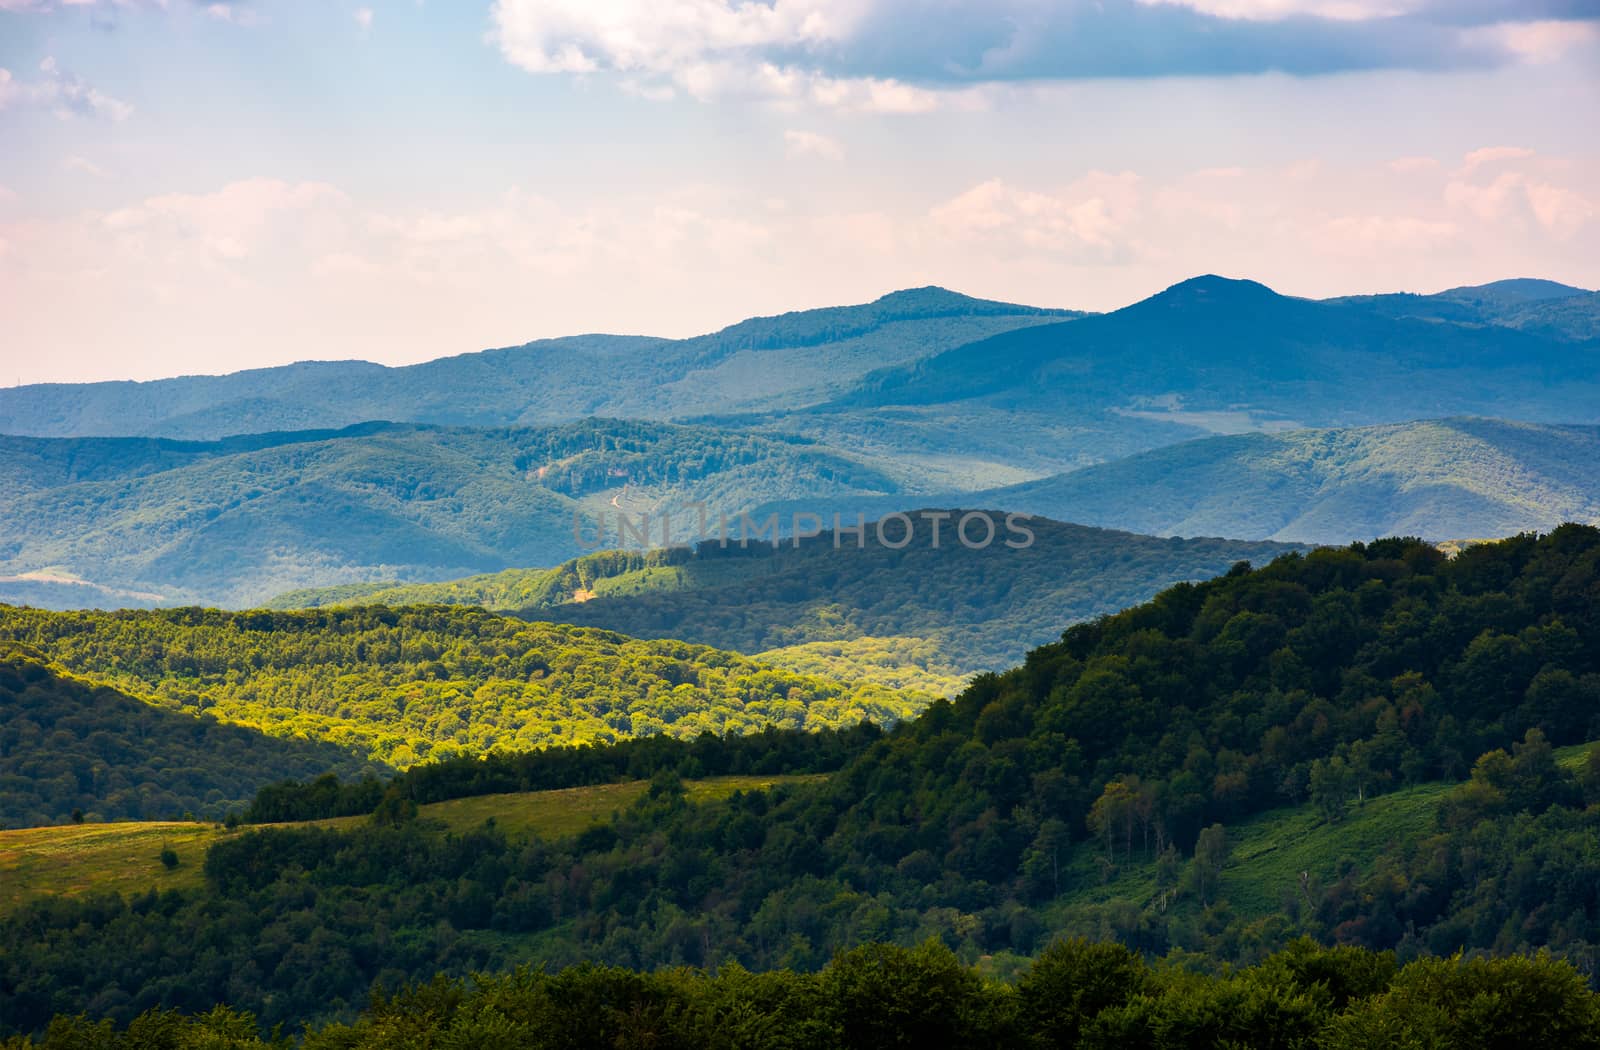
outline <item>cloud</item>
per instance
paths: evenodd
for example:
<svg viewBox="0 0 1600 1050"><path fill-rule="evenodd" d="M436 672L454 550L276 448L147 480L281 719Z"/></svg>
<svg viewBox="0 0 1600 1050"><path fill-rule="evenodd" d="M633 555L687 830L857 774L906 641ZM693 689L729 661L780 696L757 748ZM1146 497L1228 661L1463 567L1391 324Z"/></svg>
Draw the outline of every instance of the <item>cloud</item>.
<svg viewBox="0 0 1600 1050"><path fill-rule="evenodd" d="M107 170L84 157L77 155L72 155L63 159L62 163L63 169L89 175L100 179L109 178L111 174Z"/></svg>
<svg viewBox="0 0 1600 1050"><path fill-rule="evenodd" d="M843 148L836 140L821 134L800 130L789 129L784 132L784 137L787 155L792 158L813 157L834 161L842 160L844 155Z"/></svg>
<svg viewBox="0 0 1600 1050"><path fill-rule="evenodd" d="M486 198L443 197L435 208L377 205L327 183L261 178L131 200L121 208L27 217L16 205L0 206L0 313L31 379L216 372L305 357L363 357L394 362L596 328L684 336L755 314L862 300L896 287L938 283L980 295L1044 304L1112 309L1197 272L1254 274L1291 294L1430 289L1535 273L1590 287L1600 283L1594 252L1600 168L1593 157L1532 155L1482 163L1466 177L1444 165L1398 173L1382 162L1302 164L1304 182L1286 181L1281 163L1172 174L1105 170L1052 181L1016 175L951 182L943 172L865 208L858 197L728 182L669 186L653 192L546 193L519 187Z"/></svg>
<svg viewBox="0 0 1600 1050"><path fill-rule="evenodd" d="M1575 49L1600 43L1600 25L1590 21L1563 20L1549 20L1523 23L1504 23L1473 29L1472 33L1489 39L1505 49L1530 62L1550 62L1559 59Z"/></svg>
<svg viewBox="0 0 1600 1050"><path fill-rule="evenodd" d="M0 217L0 309L18 320L17 346L45 349L56 345L161 347L150 368L216 372L296 356L369 356L392 361L595 328L689 335L748 314L858 300L894 287L938 283L985 295L1056 305L1114 307L1196 272L1255 274L1295 294L1438 288L1526 271L1588 285L1600 283L1591 250L1600 174L1592 158L1535 155L1483 162L1467 177L1442 164L1399 173L1383 162L1302 164L1303 182L1286 182L1281 163L1170 174L1105 171L1052 182L1015 176L922 186L863 210L857 200L733 184L683 185L653 193L552 196L527 189L425 209L368 204L330 184L258 178L226 184L211 192L164 194L73 217L28 220ZM123 374L126 359L108 350L100 375ZM217 361L218 332L227 332L228 361Z"/></svg>
<svg viewBox="0 0 1600 1050"><path fill-rule="evenodd" d="M1600 5L1591 0L1139 0L1150 5L1184 6L1215 17L1250 20L1279 20L1301 16L1353 21L1401 17L1415 17L1448 24L1473 25L1544 20L1579 20L1600 17Z"/></svg>
<svg viewBox="0 0 1600 1050"><path fill-rule="evenodd" d="M263 24L267 20L260 13L248 7L234 3L207 3L203 8L204 14L212 19L248 28Z"/></svg>
<svg viewBox="0 0 1600 1050"><path fill-rule="evenodd" d="M1470 214L1483 222L1512 226L1535 224L1549 235L1564 240L1573 238L1600 213L1600 205L1580 190L1550 182L1524 171L1503 172L1485 184L1458 179L1447 184L1445 198L1452 207Z"/></svg>
<svg viewBox="0 0 1600 1050"><path fill-rule="evenodd" d="M374 12L372 8L363 6L356 8L353 14L354 19L363 34L370 32L374 21Z"/></svg>
<svg viewBox="0 0 1600 1050"><path fill-rule="evenodd" d="M1113 260L1128 254L1134 247L1127 231L1140 215L1141 179L1130 171L1116 174L1094 172L1055 192L1028 190L996 178L984 182L933 208L928 215L936 229L955 239L992 248L1001 254L1016 250L1062 257Z"/></svg>
<svg viewBox="0 0 1600 1050"><path fill-rule="evenodd" d="M827 104L830 95L876 110L922 111L960 88L1020 81L1283 73L1306 75L1389 69L1428 71L1500 66L1592 37L1600 0L1041 0L611 0L494 0L491 37L508 61L534 74L625 74L633 84L670 83L699 99L734 96Z"/></svg>
<svg viewBox="0 0 1600 1050"><path fill-rule="evenodd" d="M1524 147L1503 146L1481 148L1470 152L1464 156L1462 165L1457 174L1469 175L1482 166L1507 161L1524 160L1535 156L1535 151Z"/></svg>
<svg viewBox="0 0 1600 1050"><path fill-rule="evenodd" d="M169 0L0 0L0 11L18 13L48 13L62 9L78 8L93 11L101 9L109 11L144 8L164 10L169 7Z"/></svg>
<svg viewBox="0 0 1600 1050"><path fill-rule="evenodd" d="M133 112L132 106L89 85L76 76L61 70L53 57L47 57L39 65L40 77L31 81L21 81L8 70L0 67L0 110L12 105L27 105L51 111L63 119L78 116L104 117L118 121L127 119Z"/></svg>
<svg viewBox="0 0 1600 1050"><path fill-rule="evenodd" d="M341 207L346 201L345 195L327 183L309 182L290 183L275 179L257 178L233 182L210 194L168 194L148 198L139 205L92 216L92 221L106 237L127 246L168 245L191 261L208 265L223 261L243 260L257 253L272 237L279 223L298 228L306 216Z"/></svg>

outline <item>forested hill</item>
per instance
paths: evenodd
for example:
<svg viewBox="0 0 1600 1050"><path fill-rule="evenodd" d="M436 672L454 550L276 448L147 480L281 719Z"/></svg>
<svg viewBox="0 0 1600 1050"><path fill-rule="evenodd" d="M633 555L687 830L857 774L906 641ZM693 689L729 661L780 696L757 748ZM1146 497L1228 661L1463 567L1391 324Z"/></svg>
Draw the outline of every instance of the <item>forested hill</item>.
<svg viewBox="0 0 1600 1050"><path fill-rule="evenodd" d="M1012 328L1066 319L1079 314L976 299L934 287L899 291L864 305L803 311L743 321L716 333L684 340L598 335L554 339L394 368L358 361L305 362L220 376L192 376L138 383L45 384L0 390L0 432L38 436L155 436L208 439L250 432L342 427L374 419L470 426L524 426L568 421L595 414L663 419L717 411L783 407L823 400L872 369L913 360Z"/></svg>
<svg viewBox="0 0 1600 1050"><path fill-rule="evenodd" d="M1189 423L1209 429L1298 422L1307 425L1389 422L1428 416L1487 414L1550 422L1594 422L1600 419L1600 361L1582 343L1530 329L1396 317L1363 303L1314 301L1279 295L1260 283L1207 276L1185 281L1132 306L1077 322L1021 329L875 373L837 407L944 404L972 399L998 399L1014 411L1046 413L1057 406L1129 413L1147 422Z"/></svg>
<svg viewBox="0 0 1600 1050"><path fill-rule="evenodd" d="M1044 479L976 495L974 499L1026 513L1069 516L1083 523L1165 535L1216 535L1332 543L1400 534L1440 540L1496 537L1552 528L1564 521L1600 522L1600 427L1543 425L1488 419L1462 418L1379 426L1207 438Z"/></svg>
<svg viewBox="0 0 1600 1050"><path fill-rule="evenodd" d="M328 743L272 737L253 729L221 724L214 718L154 706L104 686L93 686L52 669L36 650L0 642L0 828L67 823L75 814L89 821L178 819L186 814L215 819L243 808L264 785L288 778L306 779L330 772L351 777L373 768L346 749Z"/></svg>
<svg viewBox="0 0 1600 1050"><path fill-rule="evenodd" d="M202 890L162 898L42 902L0 921L0 971L32 1026L97 1002L116 1017L167 1003L202 1011L220 1000L260 1011L269 1024L335 1014L360 1001L382 970L391 980L541 962L818 968L849 944L940 938L971 960L1036 953L1054 931L1117 937L1154 954L1177 948L1250 963L1300 934L1416 956L1480 949L1506 953L1547 947L1591 970L1600 939L1599 878L1600 758L1573 770L1551 748L1600 737L1600 529L1569 527L1467 548L1451 560L1423 542L1396 540L1290 556L1200 584L1179 584L1139 607L1074 628L1004 675L990 675L873 742L825 781L691 805L669 768L608 824L568 837L523 839L492 823L458 834L406 817L403 794L364 825L257 830L211 846ZM1325 854L1296 863L1302 843L1241 835L1258 818L1288 806L1294 825L1327 827ZM1466 781L1376 830L1360 816L1365 808L1439 781ZM62 643L117 636L56 616ZM469 783L515 760L453 765ZM1243 888L1226 877L1234 859L1260 876Z"/></svg>
<svg viewBox="0 0 1600 1050"><path fill-rule="evenodd" d="M275 734L327 741L401 768L426 758L599 741L662 733L683 737L751 732L766 727L801 729L853 725L865 719L888 725L918 712L931 697L865 684L851 684L779 670L731 653L675 641L641 641L594 629L526 622L473 609L371 607L353 610L230 613L197 609L59 613L0 605L0 637L32 646L74 674L186 712L204 710L217 719Z"/></svg>
<svg viewBox="0 0 1600 1050"><path fill-rule="evenodd" d="M383 576L438 578L515 566L559 563L584 551L573 526L576 513L609 513L616 544L615 505L639 512L698 500L729 514L768 500L805 495L834 498L898 491L895 481L857 459L804 439L762 436L704 427L594 419L559 426L511 429L450 428L377 423L331 432L272 434L214 442L175 442L144 439L4 439L0 471L0 598L70 606L106 600L90 586L63 582L44 594L52 574L164 604L197 603L248 606L293 587Z"/></svg>
<svg viewBox="0 0 1600 1050"><path fill-rule="evenodd" d="M1212 539L1171 540L1091 528L1038 518L1026 521L1030 543L1021 549L1006 546L1005 512L954 510L908 512L922 536L901 550L888 546L870 524L862 538L829 532L797 544L722 547L713 539L692 551L599 552L548 570L515 571L436 584L336 588L285 595L271 604L287 607L331 604L441 602L520 611L525 617L612 629L641 638L673 637L746 653L831 676L943 683L946 690L974 671L1000 669L1018 663L1028 648L1057 639L1068 625L1142 602L1173 583L1217 576L1239 561L1264 563L1299 546ZM996 525L996 540L978 550L961 544L955 530L967 513L980 513ZM931 546L934 518L943 523L940 547ZM976 517L968 531L975 543L986 534ZM900 526L890 522L884 536L898 544Z"/></svg>
<svg viewBox="0 0 1600 1050"><path fill-rule="evenodd" d="M1600 293L1545 280L1524 278L1494 282L1486 285L1455 288L1431 295L1392 294L1348 297L1337 301L1357 304L1388 315L1462 324L1492 325L1522 329L1544 335L1578 341L1600 339Z"/></svg>

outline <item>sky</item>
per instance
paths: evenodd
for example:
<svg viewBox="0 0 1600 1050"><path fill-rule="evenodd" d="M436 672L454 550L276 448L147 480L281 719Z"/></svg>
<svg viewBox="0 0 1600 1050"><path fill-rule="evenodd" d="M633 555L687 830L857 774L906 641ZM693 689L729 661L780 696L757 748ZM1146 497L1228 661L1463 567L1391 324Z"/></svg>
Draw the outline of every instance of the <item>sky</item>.
<svg viewBox="0 0 1600 1050"><path fill-rule="evenodd" d="M689 336L756 315L870 300L894 289L936 284L974 295L1047 306L1113 310L1202 272L1253 278L1291 295L1439 290L1522 275L1600 286L1600 0L366 0L0 0L0 384L152 378L347 357L399 364L584 331Z"/></svg>

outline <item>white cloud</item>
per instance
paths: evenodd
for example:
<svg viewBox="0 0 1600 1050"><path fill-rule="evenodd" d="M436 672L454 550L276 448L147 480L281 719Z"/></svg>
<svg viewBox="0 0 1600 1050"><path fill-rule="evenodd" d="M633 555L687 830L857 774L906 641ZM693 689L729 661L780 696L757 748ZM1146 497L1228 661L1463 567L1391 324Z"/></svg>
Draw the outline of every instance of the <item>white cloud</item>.
<svg viewBox="0 0 1600 1050"><path fill-rule="evenodd" d="M65 170L86 174L99 179L110 178L110 172L81 155L71 155L63 159L62 165Z"/></svg>
<svg viewBox="0 0 1600 1050"><path fill-rule="evenodd" d="M265 17L252 8L233 3L209 3L203 9L207 17L243 27L254 27L265 23Z"/></svg>
<svg viewBox="0 0 1600 1050"><path fill-rule="evenodd" d="M1580 180L1571 185L1571 162L1564 158L1547 158L1526 147L1498 146L1469 151L1444 188L1444 197L1450 207L1485 222L1524 227L1533 226L1558 239L1570 240L1600 215L1600 200L1591 195L1593 183L1586 185Z"/></svg>
<svg viewBox="0 0 1600 1050"><path fill-rule="evenodd" d="M791 129L784 131L784 137L787 155L793 158L813 157L834 161L842 160L844 155L843 147L835 140L825 135L802 130Z"/></svg>
<svg viewBox="0 0 1600 1050"><path fill-rule="evenodd" d="M1420 2L1404 0L1139 0L1144 4L1183 6L1213 16L1232 19L1265 20L1310 16L1340 20L1361 20L1410 13L1423 6Z"/></svg>
<svg viewBox="0 0 1600 1050"><path fill-rule="evenodd" d="M1006 176L941 186L942 175L864 208L856 195L728 184L681 185L655 193L546 194L523 188L428 209L366 204L330 184L259 178L229 183L210 192L164 194L66 218L20 218L17 205L0 209L0 307L19 357L58 370L53 348L76 345L75 375L38 371L30 379L125 376L136 359L148 375L229 369L308 357L364 357L395 362L573 332L604 330L687 336L749 315L866 299L895 287L937 283L981 295L1049 305L1113 308L1198 272L1255 275L1292 295L1435 288L1532 273L1592 287L1600 282L1592 249L1600 171L1592 157L1507 158L1463 178L1442 166L1399 173L1380 163L1304 165L1305 182L1285 181L1281 164L1171 175L1097 171L1053 183Z"/></svg>
<svg viewBox="0 0 1600 1050"><path fill-rule="evenodd" d="M169 194L148 198L139 205L93 216L107 235L125 245L166 244L190 260L211 264L224 260L243 260L259 250L285 216L304 216L346 204L344 195L329 184L314 182L289 183L274 179L258 178L231 183L210 194Z"/></svg>
<svg viewBox="0 0 1600 1050"><path fill-rule="evenodd" d="M0 0L0 11L23 13L47 13L63 8L104 8L113 10L147 8L165 11L170 5L169 0Z"/></svg>
<svg viewBox="0 0 1600 1050"><path fill-rule="evenodd" d="M532 73L621 73L625 92L660 101L682 94L703 101L737 98L791 105L809 104L846 111L914 113L937 109L945 93L918 87L888 76L829 76L806 58L807 49L843 41L867 6L842 0L775 0L770 4L713 0L497 0L492 10L493 38L508 61Z"/></svg>
<svg viewBox="0 0 1600 1050"><path fill-rule="evenodd" d="M838 0L775 0L770 4L716 0L496 0L491 12L495 38L509 61L531 72L589 73L604 70L663 73L721 56L730 56L764 47L814 44L840 39L854 21L853 4Z"/></svg>
<svg viewBox="0 0 1600 1050"><path fill-rule="evenodd" d="M630 78L619 81L619 87L627 94L642 98L652 102L669 102L676 98L678 93L672 85L659 83L641 84L637 79Z"/></svg>
<svg viewBox="0 0 1600 1050"><path fill-rule="evenodd" d="M98 116L120 121L128 118L133 112L132 106L89 85L76 76L61 70L53 57L46 57L39 65L40 77L30 81L22 81L6 69L0 67L0 109L13 105L29 105L51 111L63 120L75 116Z"/></svg>
<svg viewBox="0 0 1600 1050"><path fill-rule="evenodd" d="M1308 76L1350 71L1483 68L1550 55L1594 35L1600 9L1586 0L1366 0L970 0L493 0L490 37L508 61L533 74L624 75L635 93L643 86L669 84L696 100L743 98L887 112L920 112L946 104L952 91L963 87L1084 78L1219 76L1281 72Z"/></svg>
<svg viewBox="0 0 1600 1050"><path fill-rule="evenodd" d="M363 6L355 9L353 16L362 33L370 32L373 25L375 16L372 8Z"/></svg>
<svg viewBox="0 0 1600 1050"><path fill-rule="evenodd" d="M1127 254L1132 246L1127 230L1139 215L1141 197L1140 178L1129 172L1114 174L1094 172L1055 192L1042 192L1017 187L997 178L988 180L933 208L929 215L935 227L954 238L988 246L1004 253L1012 250L1108 259Z"/></svg>
<svg viewBox="0 0 1600 1050"><path fill-rule="evenodd" d="M1508 171L1500 174L1488 183L1476 183L1462 179L1453 180L1446 186L1445 199L1452 207L1467 212L1485 223L1508 224L1526 223L1529 218L1551 236L1563 239L1572 238L1600 212L1596 202L1578 190L1546 181L1521 171Z"/></svg>
<svg viewBox="0 0 1600 1050"><path fill-rule="evenodd" d="M1535 151L1524 147L1506 146L1483 147L1470 152L1464 156L1458 174L1469 175L1482 166L1509 161L1524 160L1535 156Z"/></svg>
<svg viewBox="0 0 1600 1050"><path fill-rule="evenodd" d="M1526 22L1504 22L1470 29L1465 36L1468 41L1505 50L1528 62L1545 63L1560 59L1578 48L1595 46L1600 40L1600 24L1569 19Z"/></svg>

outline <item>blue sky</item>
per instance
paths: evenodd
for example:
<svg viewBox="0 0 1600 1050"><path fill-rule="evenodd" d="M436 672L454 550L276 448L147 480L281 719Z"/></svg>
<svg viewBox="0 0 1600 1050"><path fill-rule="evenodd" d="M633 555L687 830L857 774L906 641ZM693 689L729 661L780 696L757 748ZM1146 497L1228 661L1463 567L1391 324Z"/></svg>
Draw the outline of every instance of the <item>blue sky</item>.
<svg viewBox="0 0 1600 1050"><path fill-rule="evenodd" d="M1294 295L1419 290L1526 275L1600 285L1600 0L691 0L524 0L198 3L191 0L0 0L0 382L66 381L228 371L298 359L360 357L394 364L584 330L687 335L760 313L870 299L894 288L935 283L983 296L1050 305L1113 309L1201 271L1255 277Z"/></svg>

